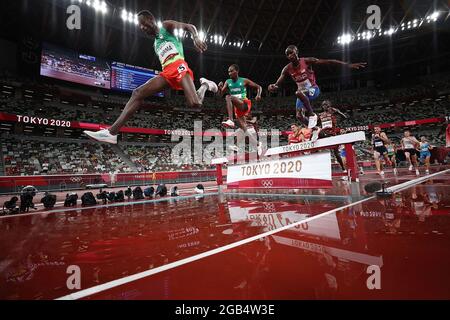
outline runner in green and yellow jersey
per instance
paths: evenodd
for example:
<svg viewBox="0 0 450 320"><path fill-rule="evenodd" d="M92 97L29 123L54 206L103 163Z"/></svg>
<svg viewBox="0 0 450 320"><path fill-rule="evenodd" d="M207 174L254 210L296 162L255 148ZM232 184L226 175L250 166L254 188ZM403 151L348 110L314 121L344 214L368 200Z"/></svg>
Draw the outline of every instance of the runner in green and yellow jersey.
<svg viewBox="0 0 450 320"><path fill-rule="evenodd" d="M262 87L251 80L243 77L239 77L239 67L237 64L233 64L228 68L228 72L230 79L228 79L223 83L219 83L219 94L222 95L226 94L226 106L229 117L227 121L222 122L222 125L229 128L234 128L235 124L233 120L233 110L240 128L246 133L248 133L251 141L257 145L258 149L258 154L262 156L262 144L257 141L257 133L253 130L249 130L246 122L246 118L251 112L252 102L247 96L247 87L257 90L257 94L255 98L257 102L261 100Z"/></svg>
<svg viewBox="0 0 450 320"><path fill-rule="evenodd" d="M201 53L207 50L207 45L199 36L197 29L194 25L170 20L162 21L162 26L158 27L155 17L150 11L145 10L138 13L139 28L150 37L155 39L154 44L154 49L160 61L163 70L161 73L133 91L132 95L118 119L115 122L109 129L104 129L96 132L90 131L84 131L84 133L94 140L116 144L119 131L129 118L139 110L143 104L144 99L164 90L170 88L177 90L184 90L185 95L188 106L193 107L201 107L206 91L208 90L216 93L218 89L217 85L213 82L204 78L200 78L200 87L197 91L195 90L193 73L184 59L184 52L182 43L174 34L174 30L182 30L188 32L192 35L193 41L196 49Z"/></svg>
<svg viewBox="0 0 450 320"><path fill-rule="evenodd" d="M230 79L226 80L225 83L219 83L219 94L223 95L227 93L226 98L226 105L229 119L222 123L225 127L234 128L235 126L233 119L233 110L239 123L245 125L244 117L251 112L251 106L252 108L251 100L247 96L247 87L257 90L257 95L255 99L257 102L261 100L262 87L249 79L241 77L239 77L239 65L233 64L228 68L228 72Z"/></svg>

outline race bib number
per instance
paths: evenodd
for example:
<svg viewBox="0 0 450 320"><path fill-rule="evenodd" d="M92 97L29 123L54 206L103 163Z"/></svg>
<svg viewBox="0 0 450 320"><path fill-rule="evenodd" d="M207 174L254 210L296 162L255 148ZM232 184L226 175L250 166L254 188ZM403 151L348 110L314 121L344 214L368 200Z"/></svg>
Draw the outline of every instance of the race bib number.
<svg viewBox="0 0 450 320"><path fill-rule="evenodd" d="M232 96L237 98L242 99L242 95L240 94L232 94Z"/></svg>
<svg viewBox="0 0 450 320"><path fill-rule="evenodd" d="M170 42L165 42L165 43L161 45L158 49L158 55L161 62L162 63L164 62L171 56L179 54L179 53L174 44Z"/></svg>
<svg viewBox="0 0 450 320"><path fill-rule="evenodd" d="M322 122L322 128L324 129L328 128L332 128L332 121L330 120L331 121L326 121Z"/></svg>
<svg viewBox="0 0 450 320"><path fill-rule="evenodd" d="M177 68L178 72L178 73L182 73L186 71L187 69L185 65L183 64L182 64Z"/></svg>
<svg viewBox="0 0 450 320"><path fill-rule="evenodd" d="M382 147L383 146L383 142L379 141L376 141L375 143L375 147Z"/></svg>

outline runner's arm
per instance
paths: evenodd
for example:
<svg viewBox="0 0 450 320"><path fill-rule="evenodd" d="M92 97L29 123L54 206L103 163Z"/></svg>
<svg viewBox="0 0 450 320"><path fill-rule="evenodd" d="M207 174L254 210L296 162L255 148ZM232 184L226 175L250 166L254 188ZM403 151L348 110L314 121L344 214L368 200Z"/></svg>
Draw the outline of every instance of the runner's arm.
<svg viewBox="0 0 450 320"><path fill-rule="evenodd" d="M356 69L365 68L367 64L368 63L363 62L357 63L348 63L340 60L330 59L321 59L310 57L309 58L305 58L305 62L308 64L320 64L318 65L330 64L341 65L349 67L351 69Z"/></svg>
<svg viewBox="0 0 450 320"><path fill-rule="evenodd" d="M261 100L262 88L259 84L257 84L251 80L250 79L246 79L245 78L244 85L256 90L257 90L257 95L255 99L257 100L255 101L259 101Z"/></svg>
<svg viewBox="0 0 450 320"><path fill-rule="evenodd" d="M223 82L219 83L218 88L219 86L219 95L222 96L227 92L228 88L228 84L225 80L224 84Z"/></svg>
<svg viewBox="0 0 450 320"><path fill-rule="evenodd" d="M383 143L389 144L390 141L386 134L383 132L382 132L380 136L380 138L385 142Z"/></svg>
<svg viewBox="0 0 450 320"><path fill-rule="evenodd" d="M420 147L420 143L413 135L410 140L414 143L416 148Z"/></svg>
<svg viewBox="0 0 450 320"><path fill-rule="evenodd" d="M268 90L271 92L276 92L279 88L279 87L284 80L285 80L287 72L287 67L288 66L284 67L279 78L278 79L275 84L273 84L269 85Z"/></svg>
<svg viewBox="0 0 450 320"><path fill-rule="evenodd" d="M196 26L192 24L189 24L172 20L167 20L163 22L163 24L164 28L168 31L172 33L176 29L180 29L188 32L192 35L193 41L195 46L199 52L203 52L207 50L207 46L205 42L204 41L200 39Z"/></svg>
<svg viewBox="0 0 450 320"><path fill-rule="evenodd" d="M339 114L345 118L347 118L349 117L338 109L337 108L333 108L334 111Z"/></svg>

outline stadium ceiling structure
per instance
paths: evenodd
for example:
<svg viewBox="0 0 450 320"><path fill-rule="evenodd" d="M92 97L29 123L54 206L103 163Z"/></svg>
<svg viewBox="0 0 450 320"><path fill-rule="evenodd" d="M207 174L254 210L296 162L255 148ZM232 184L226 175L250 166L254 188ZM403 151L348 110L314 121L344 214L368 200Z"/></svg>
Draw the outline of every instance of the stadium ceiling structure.
<svg viewBox="0 0 450 320"><path fill-rule="evenodd" d="M85 51L99 56L108 57L113 56L126 62L157 68L158 62L144 38L137 28L134 15L140 10L146 9L152 11L159 21L171 19L195 24L207 41L209 49L198 64L192 43L188 38L184 41L188 58L197 70L210 77L214 78L224 74L224 69L228 63L240 63L245 65L245 73L260 81L275 77L285 62L284 51L287 46L293 44L298 46L302 55L349 58L351 54L345 51L367 48L368 42L354 43L354 48L345 48L337 42L338 36L348 33L355 34L364 32L368 16L367 9L369 5L378 5L381 10L381 27L399 26L404 22L427 16L436 11L441 13L441 23L397 37L399 41L394 45L405 51L405 57L411 54L411 46L404 40L420 32L425 33L431 30L448 32L449 3L445 0L374 0L366 1L304 0L138 0L131 1L117 0L98 1L94 0L45 0L36 5L36 1L28 0L8 1L2 14L3 33L7 33L9 28L21 33L30 33L49 41ZM71 4L79 5L87 13L84 17L82 31L69 33L64 27L65 8ZM370 44L372 52L381 61L386 58L387 50L381 45L378 50L375 38ZM22 18L9 14L7 12L18 12ZM31 25L27 30L25 23ZM180 38L186 36L180 32Z"/></svg>

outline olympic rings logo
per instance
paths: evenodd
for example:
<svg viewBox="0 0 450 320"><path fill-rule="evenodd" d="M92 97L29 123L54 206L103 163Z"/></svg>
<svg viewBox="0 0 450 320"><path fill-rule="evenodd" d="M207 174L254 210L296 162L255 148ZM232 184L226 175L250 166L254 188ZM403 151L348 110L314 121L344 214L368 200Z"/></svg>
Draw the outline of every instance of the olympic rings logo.
<svg viewBox="0 0 450 320"><path fill-rule="evenodd" d="M264 188L271 188L273 185L273 180L262 180L261 183Z"/></svg>
<svg viewBox="0 0 450 320"><path fill-rule="evenodd" d="M78 183L82 181L83 180L82 177L71 177L70 180L71 182Z"/></svg>
<svg viewBox="0 0 450 320"><path fill-rule="evenodd" d="M263 204L264 208L264 209L266 212L273 213L275 212L275 205L272 203L265 203Z"/></svg>

